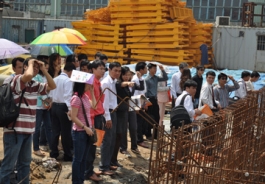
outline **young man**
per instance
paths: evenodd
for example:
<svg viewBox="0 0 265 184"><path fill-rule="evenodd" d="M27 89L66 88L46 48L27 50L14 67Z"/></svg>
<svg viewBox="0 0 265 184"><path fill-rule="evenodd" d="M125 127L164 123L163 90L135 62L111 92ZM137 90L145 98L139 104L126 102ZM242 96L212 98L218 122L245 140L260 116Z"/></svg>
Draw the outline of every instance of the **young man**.
<svg viewBox="0 0 265 184"><path fill-rule="evenodd" d="M101 54L99 59L101 60L106 64L108 62L108 58L105 54Z"/></svg>
<svg viewBox="0 0 265 184"><path fill-rule="evenodd" d="M251 75L250 72L246 71L243 71L241 74L241 79L238 80L238 85L239 83L240 88L236 90L235 95L236 96L240 98L242 98L246 97L247 93L247 91L246 82L249 81Z"/></svg>
<svg viewBox="0 0 265 184"><path fill-rule="evenodd" d="M73 63L77 71L78 69L80 72L80 63L76 56L76 55L73 54L66 57L66 62L64 63Z"/></svg>
<svg viewBox="0 0 265 184"><path fill-rule="evenodd" d="M208 71L206 74L206 82L202 87L200 94L199 104L199 108L206 104L213 110L211 111L217 111L221 108L220 103L216 100L215 99L214 94L213 87L212 85L215 79L216 74L212 71Z"/></svg>
<svg viewBox="0 0 265 184"><path fill-rule="evenodd" d="M187 111L189 114L191 121L191 123L194 119L194 115L201 115L201 111L197 109L194 109L193 102L192 98L193 98L196 92L197 84L195 81L188 79L184 84L184 90L181 95L177 97L175 105L177 106L179 105L181 101L184 96L184 95L188 94L185 99L184 102L184 106Z"/></svg>
<svg viewBox="0 0 265 184"><path fill-rule="evenodd" d="M80 64L82 61L87 61L88 58L86 54L81 53L77 55L79 56L77 57Z"/></svg>
<svg viewBox="0 0 265 184"><path fill-rule="evenodd" d="M179 72L175 73L172 77L171 82L171 86L170 90L171 88L172 102L172 108L175 107L175 100L177 99L177 95L178 97L182 92L182 91L179 84L180 82L181 76L184 69L187 68L188 70L188 64L185 62L183 62L179 64Z"/></svg>
<svg viewBox="0 0 265 184"><path fill-rule="evenodd" d="M253 71L251 74L249 81L246 82L247 91L254 91L254 87L253 82L255 82L260 78L260 74L256 71Z"/></svg>
<svg viewBox="0 0 265 184"><path fill-rule="evenodd" d="M113 111L117 106L116 87L116 82L119 77L120 77L121 71L121 67L120 63L116 62L114 62L109 64L109 75L104 78L101 82L102 90L104 91L105 99L103 104L104 110L104 116L106 121L104 127L105 133L101 148L101 155L100 170L103 172L101 173L107 175L111 175L115 174L109 169L115 169L118 167L111 167L111 160L112 154L114 150L116 137L116 129L117 119L115 110L113 113ZM107 90L110 89L111 91Z"/></svg>
<svg viewBox="0 0 265 184"><path fill-rule="evenodd" d="M23 184L29 184L30 165L32 152L32 135L35 129L37 95L44 95L51 90L55 89L56 85L51 77L46 70L43 62L33 59L29 58L25 60L23 65L24 73L20 75L15 76L11 84L11 88L13 92L14 98L18 106L21 94L24 89L25 91L21 105L20 112L14 127L16 134L14 131L7 128L4 128L3 142L4 146L4 158L1 165L0 178L0 184L10 184L10 175L16 166L18 171L17 178L19 182L24 178ZM31 79L39 73L39 69L42 71L47 80L47 84L34 81ZM10 123L9 128L14 124Z"/></svg>
<svg viewBox="0 0 265 184"><path fill-rule="evenodd" d="M192 81L193 79L197 84L196 94L195 94L194 98L195 100L194 105L197 109L199 103L200 93L203 82L203 78L202 76L205 70L204 66L200 65L199 64L196 68L196 72L195 76L192 77Z"/></svg>
<svg viewBox="0 0 265 184"><path fill-rule="evenodd" d="M97 106L95 109L91 109L91 117L92 121L94 118L94 127L98 129L103 129L102 125L105 121L104 113L105 113L103 106L104 99L104 95L102 96L101 97L102 94L100 80L103 76L105 72L105 65L103 61L97 60L90 64L94 75L95 76L93 84L94 88L94 95L97 101ZM90 179L94 181L101 181L102 179L97 176L97 174L101 174L101 172L95 172L93 171L94 167L93 165L96 157L96 147L97 146L93 145L89 147L88 156L87 154L86 164L85 179ZM91 99L91 95L89 92L88 94Z"/></svg>
<svg viewBox="0 0 265 184"><path fill-rule="evenodd" d="M147 128L147 122L141 117L146 115L144 113L145 109L142 109L138 112L142 115L139 115L137 112L137 143L140 147L141 146L145 148L149 148L148 147L145 143L144 145L143 135L144 135ZM135 82L136 85L140 85L140 81L141 80L143 80L142 77L144 75L147 73L147 67L145 62L138 62L135 67L135 71L138 72L140 72L141 76L141 78L140 79L136 76L138 75L134 75L131 81L134 82ZM145 95L145 90L139 91L141 90L135 90L133 96L142 95L146 96Z"/></svg>
<svg viewBox="0 0 265 184"><path fill-rule="evenodd" d="M81 71L85 72L90 73L91 71L88 67L90 63L86 60L85 61L81 61L80 66L80 71Z"/></svg>
<svg viewBox="0 0 265 184"><path fill-rule="evenodd" d="M157 76L155 75L157 70L157 65L150 63L147 65L149 72L149 73L147 77L145 79L146 87L146 91L145 96L150 99L149 100L152 104L153 105L149 106L147 111L150 117L155 121L157 127L159 124L160 117L159 114L159 108L157 100L157 85L159 81L167 81L168 79L168 77L162 65L159 65L159 67L162 73L162 76ZM151 133L151 129L152 127L149 123L148 126L146 136L150 139L152 135ZM153 131L155 140L157 137L157 129L156 129L154 130Z"/></svg>
<svg viewBox="0 0 265 184"><path fill-rule="evenodd" d="M71 62L67 62L64 67L64 69L62 73L54 79L57 86L56 90L53 90L50 94L53 101L51 110L52 126L52 139L51 137L52 142L50 156L52 158L58 158L59 154L58 146L59 140L60 135L63 148L64 154L63 161L72 161L72 138L71 134L72 128L72 121L67 117L70 115L71 107L70 103L73 91L73 83L70 79L73 70L75 70L75 65Z"/></svg>
<svg viewBox="0 0 265 184"><path fill-rule="evenodd" d="M15 73L13 74L12 74L4 80L3 84L10 83L15 76L17 75L21 75L23 71L23 66L24 58L18 57L16 59L15 57L12 61L12 68Z"/></svg>
<svg viewBox="0 0 265 184"><path fill-rule="evenodd" d="M100 60L100 56L103 54L101 52L97 52L94 57L95 60Z"/></svg>
<svg viewBox="0 0 265 184"><path fill-rule="evenodd" d="M226 74L222 73L221 72L218 76L218 84L220 85L216 85L214 88L214 94L215 98L220 104L222 108L226 108L229 104L229 93L236 90L240 87L238 83L234 80L233 76L227 76ZM228 77L232 81L234 85L229 85L225 83L227 83L227 79Z"/></svg>

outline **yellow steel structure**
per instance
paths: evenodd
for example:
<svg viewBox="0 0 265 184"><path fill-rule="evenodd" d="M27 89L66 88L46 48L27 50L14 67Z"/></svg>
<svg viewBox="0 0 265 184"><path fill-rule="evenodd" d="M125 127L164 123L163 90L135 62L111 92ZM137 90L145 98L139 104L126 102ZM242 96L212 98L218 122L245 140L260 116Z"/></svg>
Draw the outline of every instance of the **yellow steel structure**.
<svg viewBox="0 0 265 184"><path fill-rule="evenodd" d="M192 10L185 7L185 3L178 0L110 0L108 7L103 8L86 12L83 21L76 22L72 22L73 27L84 35L87 39L87 45L80 46L74 51L77 53L83 53L87 54L90 60L94 60L94 54L99 51L107 55L111 61L117 61L123 64L133 62L149 60L153 60L172 65L182 62L188 62L190 66L194 66L200 63L201 55L200 46L205 43L209 48L208 54L212 56L212 24L207 24L197 23L193 16Z"/></svg>

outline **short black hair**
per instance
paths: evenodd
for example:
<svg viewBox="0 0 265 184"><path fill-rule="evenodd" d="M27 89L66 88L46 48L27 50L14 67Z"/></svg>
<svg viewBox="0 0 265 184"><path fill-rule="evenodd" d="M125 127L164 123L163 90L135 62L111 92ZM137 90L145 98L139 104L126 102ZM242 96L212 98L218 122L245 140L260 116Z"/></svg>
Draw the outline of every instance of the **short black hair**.
<svg viewBox="0 0 265 184"><path fill-rule="evenodd" d="M184 91L188 86L188 88L191 87L197 87L197 83L193 80L189 79L186 81L185 80L184 87Z"/></svg>
<svg viewBox="0 0 265 184"><path fill-rule="evenodd" d="M71 62L69 63L74 62L76 61L75 58L76 56L73 54L69 55L66 57L65 63L68 63Z"/></svg>
<svg viewBox="0 0 265 184"><path fill-rule="evenodd" d="M121 67L121 71L120 80L123 81L122 76L126 74L128 72L130 72L130 68L126 66L122 66L124 67Z"/></svg>
<svg viewBox="0 0 265 184"><path fill-rule="evenodd" d="M88 68L89 61L85 60L87 61L82 61L80 64L80 68L84 66L87 66Z"/></svg>
<svg viewBox="0 0 265 184"><path fill-rule="evenodd" d="M150 69L153 67L157 67L157 65L156 64L148 63L147 68Z"/></svg>
<svg viewBox="0 0 265 184"><path fill-rule="evenodd" d="M219 80L224 77L227 79L229 77L224 73L220 73L218 76L218 80Z"/></svg>
<svg viewBox="0 0 265 184"><path fill-rule="evenodd" d="M85 60L89 59L88 58L86 54L81 53L79 54L78 55L78 61L80 61L84 59Z"/></svg>
<svg viewBox="0 0 265 184"><path fill-rule="evenodd" d="M179 65L179 69L185 69L183 68L190 66L185 62L181 62Z"/></svg>
<svg viewBox="0 0 265 184"><path fill-rule="evenodd" d="M17 57L13 59L12 62L12 67L15 68L16 66L17 61L21 62L22 64L25 60L25 59L21 57Z"/></svg>
<svg viewBox="0 0 265 184"><path fill-rule="evenodd" d="M94 57L96 60L96 57L99 57L103 54L101 52L97 52Z"/></svg>
<svg viewBox="0 0 265 184"><path fill-rule="evenodd" d="M197 65L196 68L197 71L201 69L205 69L206 68L202 65Z"/></svg>
<svg viewBox="0 0 265 184"><path fill-rule="evenodd" d="M111 70L115 67L121 67L121 64L118 62L111 62L109 65L109 69L111 69Z"/></svg>
<svg viewBox="0 0 265 184"><path fill-rule="evenodd" d="M28 64L29 60L33 59L37 59L34 57L29 57L25 59L23 63L23 69L22 73L24 74L25 71L24 66L28 66Z"/></svg>
<svg viewBox="0 0 265 184"><path fill-rule="evenodd" d="M37 58L37 60L41 60L44 61L44 60L48 61L49 57L50 56L42 55L38 55Z"/></svg>
<svg viewBox="0 0 265 184"><path fill-rule="evenodd" d="M136 72L137 71L140 71L141 69L144 70L147 64L144 62L138 62L135 67Z"/></svg>
<svg viewBox="0 0 265 184"><path fill-rule="evenodd" d="M257 78L261 76L260 75L257 71L253 71L251 74L251 78L255 78L253 77Z"/></svg>
<svg viewBox="0 0 265 184"><path fill-rule="evenodd" d="M208 77L208 75L214 76L215 78L216 75L214 71L209 71L206 73L206 77Z"/></svg>
<svg viewBox="0 0 265 184"><path fill-rule="evenodd" d="M100 66L101 66L105 67L105 63L101 60L94 60L91 64L91 69L94 69L92 68L96 69Z"/></svg>
<svg viewBox="0 0 265 184"><path fill-rule="evenodd" d="M241 74L241 78L243 79L243 78L251 76L251 73L247 71L243 71Z"/></svg>
<svg viewBox="0 0 265 184"><path fill-rule="evenodd" d="M104 59L108 60L108 58L105 54L101 54L100 56L100 60L104 60Z"/></svg>
<svg viewBox="0 0 265 184"><path fill-rule="evenodd" d="M69 72L76 69L75 65L71 62L67 62L66 64L65 62L64 70L68 72Z"/></svg>

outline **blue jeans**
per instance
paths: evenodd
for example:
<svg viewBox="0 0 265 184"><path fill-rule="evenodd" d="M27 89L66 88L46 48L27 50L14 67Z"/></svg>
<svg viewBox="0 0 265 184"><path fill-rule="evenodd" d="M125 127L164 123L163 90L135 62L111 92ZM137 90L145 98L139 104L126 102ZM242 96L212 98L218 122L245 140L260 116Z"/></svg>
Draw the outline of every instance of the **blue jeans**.
<svg viewBox="0 0 265 184"><path fill-rule="evenodd" d="M72 131L72 135L74 152L73 160L72 165L72 184L83 184L84 180L85 167L86 161L86 157L88 153L89 143L89 137L85 131Z"/></svg>
<svg viewBox="0 0 265 184"><path fill-rule="evenodd" d="M24 184L29 184L30 165L32 157L31 158L32 146L32 134L17 134L17 144L16 141L16 137L14 133L4 133L3 137L4 151L4 156L1 167L0 172L0 183L3 184L10 184L10 174L14 172L15 165L18 172L17 175L18 182L20 182L22 179L27 178L21 183Z"/></svg>
<svg viewBox="0 0 265 184"><path fill-rule="evenodd" d="M38 109L36 111L36 122L35 131L33 135L33 149L34 151L38 151L39 150L40 134L41 127L42 123L42 121L45 128L46 139L47 139L50 149L51 147L51 125L50 112L48 110Z"/></svg>
<svg viewBox="0 0 265 184"><path fill-rule="evenodd" d="M112 154L113 154L116 141L116 131L117 119L116 112L113 112L112 114L111 112L112 128L108 129L105 127L105 123L104 126L105 134L102 142L101 149L101 158L99 170L104 171L110 170L110 165ZM110 112L112 111L111 109Z"/></svg>

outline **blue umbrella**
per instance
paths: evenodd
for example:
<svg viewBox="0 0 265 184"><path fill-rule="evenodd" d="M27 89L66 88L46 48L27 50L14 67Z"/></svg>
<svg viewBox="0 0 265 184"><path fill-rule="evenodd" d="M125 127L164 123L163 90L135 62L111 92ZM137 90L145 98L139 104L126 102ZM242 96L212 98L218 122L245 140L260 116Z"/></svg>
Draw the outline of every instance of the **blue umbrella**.
<svg viewBox="0 0 265 184"><path fill-rule="evenodd" d="M73 54L73 52L68 46L64 44L62 44L55 46L56 45L52 46L38 45L31 45L31 48L30 53L32 56L36 56L40 55L49 56L54 53L58 53L62 56L67 56Z"/></svg>

